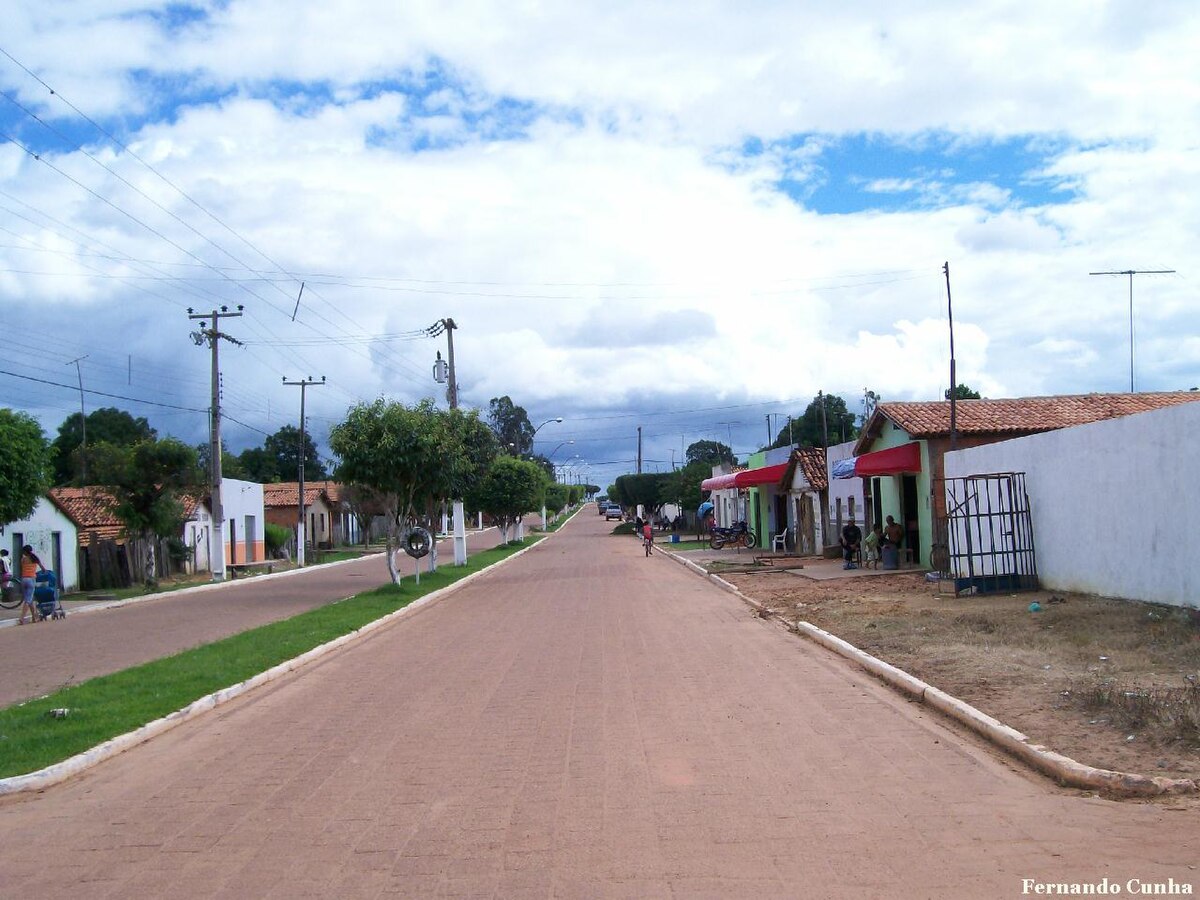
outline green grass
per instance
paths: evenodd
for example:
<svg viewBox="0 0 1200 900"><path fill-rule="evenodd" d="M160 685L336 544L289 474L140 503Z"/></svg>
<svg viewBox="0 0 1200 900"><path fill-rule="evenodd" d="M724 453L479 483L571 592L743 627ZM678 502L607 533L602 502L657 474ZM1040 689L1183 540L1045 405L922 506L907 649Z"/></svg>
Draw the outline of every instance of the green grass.
<svg viewBox="0 0 1200 900"><path fill-rule="evenodd" d="M241 682L324 643L351 632L422 597L489 566L535 542L534 538L473 554L464 567L442 566L434 573L422 573L419 586L408 576L400 586L389 584L336 603L139 666L97 678L0 711L0 778L35 771L66 759L177 710L213 692ZM64 718L51 718L50 709L67 708L71 712Z"/></svg>

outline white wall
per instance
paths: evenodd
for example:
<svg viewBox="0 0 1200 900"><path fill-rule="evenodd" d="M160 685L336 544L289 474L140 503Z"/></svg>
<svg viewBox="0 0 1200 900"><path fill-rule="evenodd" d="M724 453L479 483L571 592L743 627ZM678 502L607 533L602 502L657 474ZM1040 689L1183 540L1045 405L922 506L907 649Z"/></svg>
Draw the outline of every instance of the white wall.
<svg viewBox="0 0 1200 900"><path fill-rule="evenodd" d="M946 477L1005 472L1026 472L1039 577L1044 588L1183 606L1200 607L1200 468L1196 464L1200 424L1200 401L1159 410L949 453L945 457Z"/></svg>
<svg viewBox="0 0 1200 900"><path fill-rule="evenodd" d="M231 536L235 536L238 545L236 553L237 563L244 563L250 559L261 560L265 558L265 517L263 503L263 486L258 483L233 479L222 479L221 490L222 510L225 518L224 537L227 544L225 560L228 564L232 558L228 545ZM252 518L252 533L247 532L247 516Z"/></svg>
<svg viewBox="0 0 1200 900"><path fill-rule="evenodd" d="M19 565L20 547L14 545L15 535L20 534L23 542L32 546L35 552L46 568L55 570L61 590L65 592L78 590L79 583L78 562L78 540L76 526L45 496L39 498L33 514L25 520L9 523L4 527L1 545L9 549L10 555L7 559L8 569L15 577L19 577ZM55 548L56 538L61 562L56 565Z"/></svg>
<svg viewBox="0 0 1200 900"><path fill-rule="evenodd" d="M863 479L858 477L839 479L833 478L832 471L834 463L840 460L852 458L855 441L850 441L827 448L826 461L826 471L828 484L827 499L828 504L827 515L831 530L836 534L837 530L834 524L837 520L838 503L840 499L843 521L848 521L849 499L854 497L855 521L861 525L865 521L862 509Z"/></svg>

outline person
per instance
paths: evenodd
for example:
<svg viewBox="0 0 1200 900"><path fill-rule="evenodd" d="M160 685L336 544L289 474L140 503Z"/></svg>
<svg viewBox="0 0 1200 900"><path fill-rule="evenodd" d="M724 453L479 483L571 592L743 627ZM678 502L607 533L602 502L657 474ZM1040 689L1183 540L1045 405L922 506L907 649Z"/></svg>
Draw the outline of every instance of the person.
<svg viewBox="0 0 1200 900"><path fill-rule="evenodd" d="M643 531L643 526L644 522L640 514L635 517L635 533L641 535Z"/></svg>
<svg viewBox="0 0 1200 900"><path fill-rule="evenodd" d="M864 567L878 569L880 557L880 547L883 540L882 528L878 525L874 525L872 529L866 536L863 541L864 551Z"/></svg>
<svg viewBox="0 0 1200 900"><path fill-rule="evenodd" d="M862 532L852 519L843 528L841 534L841 543L845 562L843 568L847 570L858 568L853 559L859 550L862 539Z"/></svg>
<svg viewBox="0 0 1200 900"><path fill-rule="evenodd" d="M9 550L5 549L0 549L0 593L6 593L10 590L11 574L8 565Z"/></svg>
<svg viewBox="0 0 1200 900"><path fill-rule="evenodd" d="M36 584L36 576L39 571L45 571L45 567L35 553L32 546L27 544L22 549L20 561L20 569L22 596L22 605L18 625L23 625L26 607L29 611L31 623L38 620L37 608L34 599L34 595Z"/></svg>
<svg viewBox="0 0 1200 900"><path fill-rule="evenodd" d="M642 532L645 552L648 557L653 551L653 526L648 520L643 526Z"/></svg>
<svg viewBox="0 0 1200 900"><path fill-rule="evenodd" d="M904 536L904 532L902 526L894 520L893 516L889 515L886 518L886 526L883 531L885 541L885 545L889 545L895 548L899 548Z"/></svg>

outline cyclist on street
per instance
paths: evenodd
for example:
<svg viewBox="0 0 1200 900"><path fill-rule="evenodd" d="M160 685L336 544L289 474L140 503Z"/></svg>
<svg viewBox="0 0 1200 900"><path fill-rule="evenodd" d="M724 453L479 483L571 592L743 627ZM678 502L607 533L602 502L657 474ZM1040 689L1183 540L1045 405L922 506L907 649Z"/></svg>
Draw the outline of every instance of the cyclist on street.
<svg viewBox="0 0 1200 900"><path fill-rule="evenodd" d="M646 555L649 556L653 551L653 527L650 521L646 521L642 527L643 541Z"/></svg>

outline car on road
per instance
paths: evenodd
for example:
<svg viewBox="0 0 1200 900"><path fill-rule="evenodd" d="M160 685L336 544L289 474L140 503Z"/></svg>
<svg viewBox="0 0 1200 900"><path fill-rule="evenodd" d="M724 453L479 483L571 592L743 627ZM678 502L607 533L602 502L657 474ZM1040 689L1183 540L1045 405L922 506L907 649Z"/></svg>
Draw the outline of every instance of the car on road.
<svg viewBox="0 0 1200 900"><path fill-rule="evenodd" d="M605 517L606 521L614 519L620 520L624 517L621 508L614 504L608 507L605 511Z"/></svg>

